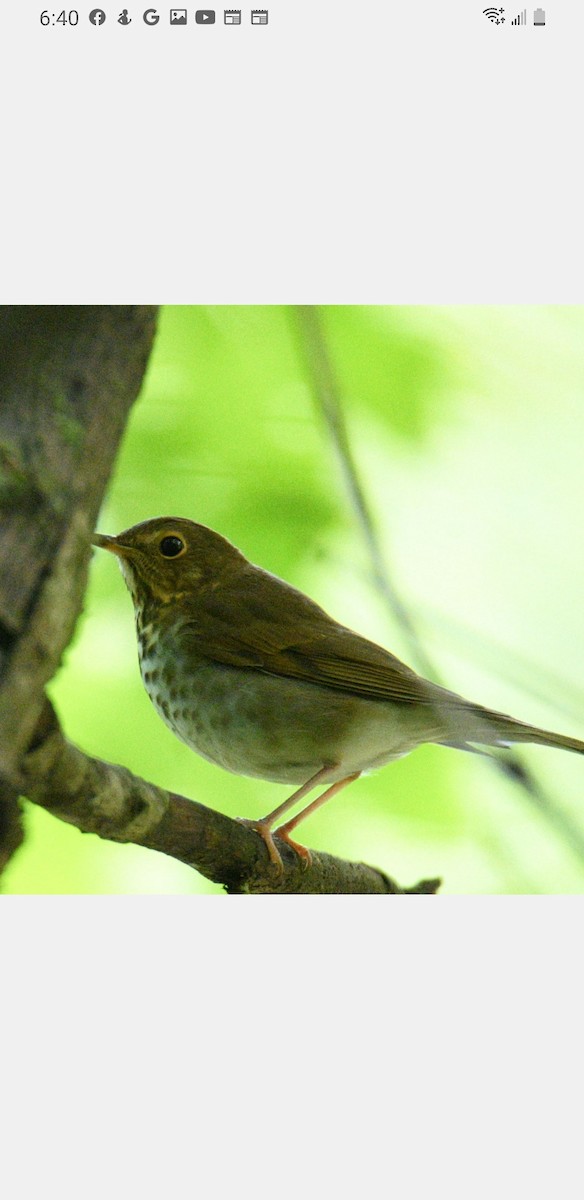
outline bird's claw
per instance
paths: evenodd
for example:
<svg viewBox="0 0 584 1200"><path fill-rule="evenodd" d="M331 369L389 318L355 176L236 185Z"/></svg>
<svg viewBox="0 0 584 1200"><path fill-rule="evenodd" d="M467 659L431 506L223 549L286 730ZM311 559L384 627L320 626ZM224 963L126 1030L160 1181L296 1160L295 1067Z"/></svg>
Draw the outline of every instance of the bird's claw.
<svg viewBox="0 0 584 1200"><path fill-rule="evenodd" d="M301 860L304 870L307 870L312 864L312 856L310 850L296 842L289 836L286 825L282 825L275 831L279 839L287 844Z"/></svg>

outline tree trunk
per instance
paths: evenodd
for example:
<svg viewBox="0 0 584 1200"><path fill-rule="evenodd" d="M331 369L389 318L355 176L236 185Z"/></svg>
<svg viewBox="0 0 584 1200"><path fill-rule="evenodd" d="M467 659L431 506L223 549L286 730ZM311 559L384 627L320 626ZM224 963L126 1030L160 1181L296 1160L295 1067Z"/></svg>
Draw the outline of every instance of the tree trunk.
<svg viewBox="0 0 584 1200"><path fill-rule="evenodd" d="M2 307L0 311L0 870L22 839L17 798L21 781L21 760L30 743L44 703L44 687L53 675L72 634L84 594L90 551L89 541L131 406L139 391L154 336L156 309L152 307L106 306Z"/></svg>

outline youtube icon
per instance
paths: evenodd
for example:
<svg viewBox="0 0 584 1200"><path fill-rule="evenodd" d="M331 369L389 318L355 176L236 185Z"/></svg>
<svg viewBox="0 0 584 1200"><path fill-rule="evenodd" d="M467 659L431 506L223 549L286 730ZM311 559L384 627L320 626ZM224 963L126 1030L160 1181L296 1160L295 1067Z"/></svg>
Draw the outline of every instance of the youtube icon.
<svg viewBox="0 0 584 1200"><path fill-rule="evenodd" d="M215 23L215 10L196 10L195 17L196 23L201 24L211 24Z"/></svg>

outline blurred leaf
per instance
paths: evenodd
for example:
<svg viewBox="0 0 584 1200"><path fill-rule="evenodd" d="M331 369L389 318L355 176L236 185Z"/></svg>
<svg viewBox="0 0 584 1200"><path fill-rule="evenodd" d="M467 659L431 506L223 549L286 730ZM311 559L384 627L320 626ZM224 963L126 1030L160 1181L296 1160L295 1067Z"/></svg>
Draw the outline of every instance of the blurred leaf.
<svg viewBox="0 0 584 1200"><path fill-rule="evenodd" d="M457 377L454 360L443 345L415 328L407 317L408 311L395 306L386 308L343 306L329 306L324 313L327 339L338 382L348 410L365 408L382 417L395 433L408 440L422 441L434 425L436 413L444 420L451 405L449 400Z"/></svg>

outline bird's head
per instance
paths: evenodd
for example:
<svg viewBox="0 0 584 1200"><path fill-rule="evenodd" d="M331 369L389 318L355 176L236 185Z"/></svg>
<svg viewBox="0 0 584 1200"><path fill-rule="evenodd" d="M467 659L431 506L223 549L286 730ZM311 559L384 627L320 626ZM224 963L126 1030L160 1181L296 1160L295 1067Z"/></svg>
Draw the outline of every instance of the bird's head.
<svg viewBox="0 0 584 1200"><path fill-rule="evenodd" d="M217 580L230 568L246 561L243 555L227 540L209 528L183 518L164 517L149 520L133 526L116 536L95 534L92 540L94 545L109 551L118 557L123 575L136 605L151 597L159 603L169 603L195 591L201 584Z"/></svg>

